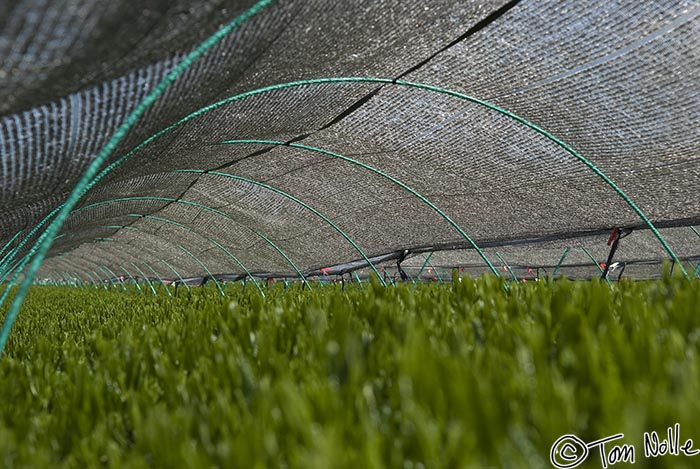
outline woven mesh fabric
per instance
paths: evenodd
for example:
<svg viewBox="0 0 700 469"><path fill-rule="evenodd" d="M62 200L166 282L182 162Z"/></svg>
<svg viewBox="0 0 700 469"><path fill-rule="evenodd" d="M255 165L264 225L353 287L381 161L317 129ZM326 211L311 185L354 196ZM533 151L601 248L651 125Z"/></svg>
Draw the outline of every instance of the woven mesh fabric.
<svg viewBox="0 0 700 469"><path fill-rule="evenodd" d="M474 276L489 270L462 234L421 197L438 207L471 237L503 275L499 253L518 277L532 275L531 269L553 270L565 248L572 248L558 271L573 278L598 276L598 268L580 248L585 247L598 262L606 261L608 232L617 227L636 228L621 244L614 260L626 262L625 277L655 277L668 253L619 194L565 149L513 118L445 93L388 83L350 82L283 87L201 111L206 107L237 94L292 81L334 77L374 77L423 83L482 99L516 114L568 144L615 182L658 227L687 269L694 270L700 254L700 237L689 228L700 223L700 145L697 138L700 119L700 5L697 1L567 0L558 2L438 0L426 3L379 0L352 1L278 1L248 20L192 64L147 111L110 156L110 163L130 155L85 195L55 241L40 275L106 278L141 271L169 279L214 274L262 273L290 277L327 267L408 250L404 268L416 276L429 251L434 269L446 274L455 266ZM0 4L0 246L30 230L67 197L84 170L143 97L199 43L254 2L250 1L149 1L22 0ZM388 271L396 266L392 260L379 263ZM144 140L171 128L140 148Z"/></svg>

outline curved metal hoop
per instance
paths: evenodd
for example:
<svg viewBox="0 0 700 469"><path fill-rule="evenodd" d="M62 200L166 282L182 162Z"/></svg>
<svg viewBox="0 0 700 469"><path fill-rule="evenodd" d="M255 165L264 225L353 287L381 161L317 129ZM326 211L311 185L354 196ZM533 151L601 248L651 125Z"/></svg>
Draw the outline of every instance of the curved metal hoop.
<svg viewBox="0 0 700 469"><path fill-rule="evenodd" d="M160 217L142 214L127 214L130 216L165 222L171 225L183 228L196 235L205 239L213 244L225 254L236 262L251 279L256 287L263 297L265 296L264 292L260 288L255 278L245 266L228 250L222 245L212 238L203 235L184 224ZM154 234L131 226L111 225L101 226L106 229L113 230L127 229L130 231L134 231L157 237L158 239L162 239ZM185 286L189 290L190 288L176 269L172 265L161 259L157 259L173 271L178 278ZM147 263L141 259L136 259L147 266L156 276L161 284L165 285L164 281L156 271ZM175 244L178 249L182 251L181 245ZM210 272L206 267L205 271ZM216 279L212 279L217 283ZM201 266L201 261L197 261L199 262ZM189 255L192 256L191 252Z"/></svg>
<svg viewBox="0 0 700 469"><path fill-rule="evenodd" d="M407 191L427 205L457 230L460 235L474 248L490 269L496 276L501 276L480 248L455 221L435 205L435 204L406 184L376 168L372 166L341 154L314 147L292 143L286 144L286 142L262 140L227 140L220 143L223 144L248 144L252 143L276 146L286 146L318 153L348 162L360 167L388 180L394 184ZM217 174L222 175L227 173L209 172L211 174Z"/></svg>
<svg viewBox="0 0 700 469"><path fill-rule="evenodd" d="M5 261L9 256L9 252L11 252L14 250L10 250L7 255L5 252L17 238L21 235L22 231L23 230L19 230L0 250L0 256L4 256L0 259L0 266L2 266L5 262Z"/></svg>
<svg viewBox="0 0 700 469"><path fill-rule="evenodd" d="M156 271L156 270L151 267L147 262L143 261L140 261L151 271L152 271L163 287L166 291L168 295L168 296L172 296L172 293L170 291L168 287L162 278Z"/></svg>
<svg viewBox="0 0 700 469"><path fill-rule="evenodd" d="M187 290L191 289L189 285L185 282L184 278L181 275L175 268L166 261L160 258L160 262L164 264L167 267L173 272L174 272L179 280L180 280Z"/></svg>
<svg viewBox="0 0 700 469"><path fill-rule="evenodd" d="M246 225L241 224L230 215L224 212L205 205L194 202L178 199L159 197L145 197L130 197L114 199L93 203L77 209L73 213L77 213L87 209L110 204L127 201L161 201L171 203L176 203L188 206L196 207L213 213L233 221L246 229L250 231L268 244L285 259L299 276L306 287L311 288L303 274L293 261L279 247L263 234L258 231L251 228Z"/></svg>
<svg viewBox="0 0 700 469"><path fill-rule="evenodd" d="M245 273L253 282L256 287L263 297L266 296L251 273L241 261L222 245L212 238L205 236L194 230L188 226L170 219L148 215L134 214L129 214L129 216L135 216L141 218L158 221L182 228L192 233L205 239L213 244L234 261ZM204 267L205 271L211 275L215 283L219 284L208 269ZM184 284L184 280L171 266L171 268L177 275ZM195 260L202 266L204 266L202 262L196 259ZM194 256L190 253L189 255L194 258ZM178 248L182 249L178 244Z"/></svg>
<svg viewBox="0 0 700 469"><path fill-rule="evenodd" d="M263 297L265 296L263 291L259 287L255 279L245 266L225 248L213 239L205 236L198 232L180 223L174 221L168 220L172 225L179 226L188 230L195 235L202 237L213 243L227 255L233 259L250 277L257 288ZM142 230L132 226L108 225L101 228L113 230L127 229L130 231L135 231L162 239L153 233ZM177 277L185 286L189 291L190 288L181 275L173 266L162 259L155 259L158 260L175 273ZM140 262L147 266L156 276L161 284L165 286L165 282L155 270L147 263L141 259L136 259ZM128 214L132 216L162 221L167 221L165 219L148 215L134 214ZM182 250L179 245L175 244L175 245L181 252Z"/></svg>
<svg viewBox="0 0 700 469"><path fill-rule="evenodd" d="M228 178L241 181L261 187L265 188L291 200L320 218L342 236L346 240L350 243L353 248L359 253L372 269L383 286L387 286L374 265L366 254L356 243L350 236L326 216L306 203L288 193L270 185L257 181L239 176L221 172L191 169L173 170L172 172L180 173L191 173L206 174Z"/></svg>
<svg viewBox="0 0 700 469"><path fill-rule="evenodd" d="M120 266L123 271L126 272L127 276L131 279L132 283L136 285L138 290L143 294L143 291L140 285L136 280L134 276L132 275L130 271L126 269L122 264L121 266Z"/></svg>

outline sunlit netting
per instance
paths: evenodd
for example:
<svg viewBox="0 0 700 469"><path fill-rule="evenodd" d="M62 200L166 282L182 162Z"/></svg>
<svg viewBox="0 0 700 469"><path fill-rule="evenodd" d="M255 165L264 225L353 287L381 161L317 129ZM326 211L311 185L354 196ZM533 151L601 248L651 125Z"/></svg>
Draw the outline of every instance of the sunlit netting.
<svg viewBox="0 0 700 469"><path fill-rule="evenodd" d="M103 282L110 279L275 278L365 279L374 270L385 280L449 281L453 268L468 276L492 272L517 280L564 275L575 278L599 277L608 260L611 230L624 228L609 277L654 278L666 260L693 277L700 263L700 152L700 5L699 1L569 0L555 2L437 0L429 2L384 1L174 1L76 0L69 2L21 0L0 4L0 171L2 210L0 222L0 274L5 281L27 256L79 179L131 112L180 63L183 70L127 131L58 233L35 279ZM256 9L189 64L182 62L189 52L250 8Z"/></svg>

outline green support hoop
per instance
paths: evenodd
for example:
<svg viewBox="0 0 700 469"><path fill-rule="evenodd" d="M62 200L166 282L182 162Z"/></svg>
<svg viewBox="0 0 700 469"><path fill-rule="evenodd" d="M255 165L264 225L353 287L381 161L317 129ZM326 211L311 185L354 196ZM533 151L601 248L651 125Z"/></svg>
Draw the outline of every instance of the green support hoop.
<svg viewBox="0 0 700 469"><path fill-rule="evenodd" d="M109 243L109 245L104 248L100 248L100 253L105 255L104 260L105 260L114 264L119 264L126 259L106 248L108 248L116 243ZM88 262L97 267L104 272L109 272L106 276L112 276L117 278L122 284L124 287L124 283L114 271L105 266L101 266L90 259L87 259L84 254L78 256L78 261ZM140 231L139 229L129 226L115 226L102 226L101 228L109 229L111 230L124 228L130 231ZM130 253L130 257L137 262L144 262L143 259ZM141 232L151 236L155 236L160 240L164 239L159 237L146 231L141 231ZM107 245L107 243L100 243L102 246ZM71 251L67 251L63 254L66 255ZM161 260L156 258L155 260Z"/></svg>
<svg viewBox="0 0 700 469"><path fill-rule="evenodd" d="M440 273L430 261L429 257L427 260L427 262L428 266L433 269L433 273L434 272L436 277L437 277L440 284L444 283L444 281Z"/></svg>
<svg viewBox="0 0 700 469"><path fill-rule="evenodd" d="M165 91L169 86L193 64L196 60L239 26L271 4L274 0L260 0L235 18L224 25L192 50L157 84L125 119L107 143L95 158L88 166L64 204L58 207L56 219L52 222L35 245L36 249L31 250L32 254L25 261L20 263L22 271L31 258L29 268L21 285L5 318L0 335L0 357L4 350L10 331L29 288L51 245L70 212L84 194L87 185L91 183L101 167L113 151L136 123L141 116Z"/></svg>
<svg viewBox="0 0 700 469"><path fill-rule="evenodd" d="M427 265L434 252L430 252L428 256L427 257L423 256L425 260L415 278L413 282L413 288L414 290L416 286L419 279Z"/></svg>
<svg viewBox="0 0 700 469"><path fill-rule="evenodd" d="M157 293L152 283L148 278L146 274L140 269L136 263L132 262L130 262L130 263L142 277L147 283L151 290L154 296L157 296Z"/></svg>
<svg viewBox="0 0 700 469"><path fill-rule="evenodd" d="M564 252L560 258L552 274L552 279L554 279L555 278L557 273L564 261L571 249L571 247L567 247L564 251Z"/></svg>
<svg viewBox="0 0 700 469"><path fill-rule="evenodd" d="M53 272L58 274L63 277L67 276L72 279L76 278L81 278L81 274L86 275L88 270L82 267L84 266L78 266L73 263L68 261L64 259L57 259L58 265L54 266L55 268Z"/></svg>
<svg viewBox="0 0 700 469"><path fill-rule="evenodd" d="M353 271L353 273L357 281L362 289L364 289L364 286L359 276L356 271Z"/></svg>
<svg viewBox="0 0 700 469"><path fill-rule="evenodd" d="M700 239L700 233L695 227L691 225L690 228Z"/></svg>
<svg viewBox="0 0 700 469"><path fill-rule="evenodd" d="M142 214L128 214L128 216L153 220L169 223L171 225L183 228L194 234L207 240L213 244L237 264L253 282L256 287L263 297L266 296L258 284L255 278L240 260L222 245L212 238L203 235L197 231L183 224L165 218ZM224 213L206 206L191 202L185 201L177 201L174 199L164 199L166 200L180 203L214 211L215 213L230 217ZM131 226L113 225L101 226L106 229L128 229L131 231L142 232L153 236L153 234ZM108 203L114 203L126 200L164 200L161 198L142 197L140 198L116 199L102 202L95 205L102 205ZM189 286L184 283L184 280L178 272L169 264L163 260L160 260L174 272L183 283L189 290ZM79 210L89 208L88 205ZM287 256L285 259L291 262ZM290 263L295 267L294 262Z"/></svg>
<svg viewBox="0 0 700 469"><path fill-rule="evenodd" d="M699 277L700 273L700 263L698 263L694 270L694 277L697 278ZM691 225L690 228L696 236L697 235L699 239L700 237L700 233L695 227ZM692 262L691 265L692 267Z"/></svg>
<svg viewBox="0 0 700 469"><path fill-rule="evenodd" d="M379 279L382 285L386 287L386 285L373 264L363 250L340 228L331 220L326 216L306 203L286 192L264 183L247 178L231 174L215 171L209 171L189 169L171 171L174 173L188 173L205 174L228 178L248 183L264 188L282 196L296 203L320 218L344 238L357 251L373 270Z"/></svg>
<svg viewBox="0 0 700 469"><path fill-rule="evenodd" d="M65 279L65 282L73 288L76 288L76 283L72 275L66 272L58 272L62 274Z"/></svg>
<svg viewBox="0 0 700 469"><path fill-rule="evenodd" d="M513 281L517 282L518 278L513 271L510 266L505 260L499 252L495 252L496 255L506 268L507 270L510 274Z"/></svg>
<svg viewBox="0 0 700 469"><path fill-rule="evenodd" d="M114 288L116 288L116 285L115 285L113 280L111 280L109 275L107 275L105 279L105 280L109 281L109 284ZM105 283L104 284L104 280L101 280L101 284L106 288L104 289L108 289ZM100 275L96 274L98 273L94 271L92 272L98 277L96 278L101 278ZM98 270L102 270L98 265ZM104 275L104 270L103 273Z"/></svg>
<svg viewBox="0 0 700 469"><path fill-rule="evenodd" d="M250 91L233 96L204 107L184 117L177 122L153 135L126 154L105 168L91 180L86 182L81 189L73 205L89 190L106 175L128 158L157 138L190 120L212 110L230 103L256 95L293 87L332 83L376 83L416 88L448 95L491 109L519 122L542 135L582 162L620 195L625 201L642 219L661 243L664 248L674 260L680 264L679 259L652 223L630 198L603 173L598 168L568 145L537 125L498 106L462 93L426 84L381 78L363 77L338 77L303 80L274 85ZM43 219L35 229L41 226L63 206L62 204ZM250 15L254 14L266 5L258 5L265 2L260 2L251 9ZM680 267L686 278L690 278L681 263Z"/></svg>
<svg viewBox="0 0 700 469"><path fill-rule="evenodd" d="M143 264L151 270L162 285L166 291L168 295L172 297L172 293L170 291L168 287L162 278L147 262L141 260L142 264Z"/></svg>
<svg viewBox="0 0 700 469"><path fill-rule="evenodd" d="M76 282L76 275L78 274L63 271L59 271L63 276L67 278L72 287L77 288L79 282Z"/></svg>
<svg viewBox="0 0 700 469"><path fill-rule="evenodd" d="M163 259L160 259L160 262L164 264L167 267L174 272L177 277L182 283L188 291L191 290L190 286L188 285L187 284L183 278L175 268Z"/></svg>
<svg viewBox="0 0 700 469"><path fill-rule="evenodd" d="M439 87L420 83L382 78L364 77L338 77L336 78L324 78L295 81L266 87L232 96L202 108L184 117L177 122L153 135L100 172L92 182L86 186L86 191L92 187L108 173L128 158L157 138L190 120L217 108L249 97L288 88L329 83L375 83L415 88L447 95L470 102L497 112L522 124L540 134L573 156L585 165L599 177L619 195L648 226L671 257L678 262L678 258L650 220L623 191L598 168L567 144L539 126L511 112L483 100L462 93ZM689 274L680 265L687 279Z"/></svg>
<svg viewBox="0 0 700 469"><path fill-rule="evenodd" d="M116 278L119 282L124 290L126 290L124 283L120 277L110 269L107 266L101 265L90 259L87 259L83 257L78 257L75 261L81 261L86 262L92 265L104 274L114 288L117 288L114 279ZM94 270L93 272L99 279L101 275L98 275Z"/></svg>
<svg viewBox="0 0 700 469"><path fill-rule="evenodd" d="M258 232L255 232L260 236L266 241L275 249L290 263L296 272L299 276L305 286L310 290L313 290L303 274L282 250L273 242L264 235Z"/></svg>
<svg viewBox="0 0 700 469"><path fill-rule="evenodd" d="M9 266L7 270L3 272L2 276L0 276L0 284L2 283L14 272L15 274L9 283L11 287L14 283L14 281L19 275L18 271L20 270L20 266L26 258L26 256L21 259L13 264ZM0 299L0 305L4 304Z"/></svg>
<svg viewBox="0 0 700 469"><path fill-rule="evenodd" d="M409 186L390 175L370 165L340 154L323 149L315 147L293 143L287 143L279 141L246 139L244 140L225 140L220 144L257 144L275 146L285 146L321 154L345 161L371 172L391 182L412 195L428 206L446 221L472 246L494 274L498 277L500 275L489 260L477 245L457 223L433 203L424 196Z"/></svg>
<svg viewBox="0 0 700 469"><path fill-rule="evenodd" d="M179 199L156 197L130 197L126 198L113 199L84 206L74 211L74 214L90 208L126 201L162 201L172 203L176 203L203 209L238 223L232 216L226 213L208 206L197 203ZM261 233L245 225L238 224L253 233L269 245L284 258L287 263L302 277L303 277L295 263L275 244L268 238ZM255 279L245 266L232 254L228 251L224 249L225 253L234 260L255 283ZM212 239L206 238L221 248L224 247ZM193 231L198 235L202 236L199 232ZM143 215L134 214L137 216L144 217ZM258 286L260 293L264 295Z"/></svg>
<svg viewBox="0 0 700 469"><path fill-rule="evenodd" d="M5 268L8 267L11 262L19 251L20 247L18 246L7 252L7 253L3 258L3 259L0 263L0 272L4 273L5 272Z"/></svg>
<svg viewBox="0 0 700 469"><path fill-rule="evenodd" d="M601 274L605 273L603 268L602 268L598 262L587 249L583 246L580 247L589 258L596 266ZM609 285L613 285L608 277L604 277Z"/></svg>
<svg viewBox="0 0 700 469"><path fill-rule="evenodd" d="M178 244L177 246L184 252L197 262L207 273L214 282L220 293L223 298L225 294L221 286L214 276L205 265L202 261L201 261L193 254L185 248Z"/></svg>
<svg viewBox="0 0 700 469"><path fill-rule="evenodd" d="M83 272L92 283L95 287L95 289L99 290L101 286L102 288L106 290L110 289L100 280L100 276L93 270L92 272L95 276L90 275L90 272L84 271L86 272ZM82 283L85 283L84 279Z"/></svg>
<svg viewBox="0 0 700 469"><path fill-rule="evenodd" d="M251 232L267 243L288 262L295 272L299 273L300 271L296 265L281 249L261 233L245 225L241 224L232 216L224 212L205 205L180 199L157 197L129 197L125 198L113 199L87 205L74 211L74 214L90 208L101 206L124 201L161 201L182 204L188 206L193 206L211 212L228 219L238 224Z"/></svg>
<svg viewBox="0 0 700 469"><path fill-rule="evenodd" d="M89 272L85 272L85 276L86 274L90 280L92 280L93 285L95 285L95 288L99 290L100 287L97 285L102 285L102 286L105 290L109 290L105 284L100 281L99 283L95 283L97 282L95 279L99 280L100 276L96 274L98 273L97 272L93 272L95 275L94 279Z"/></svg>
<svg viewBox="0 0 700 469"><path fill-rule="evenodd" d="M124 291L126 291L127 290L121 277L115 273L110 269L106 266L102 266L102 270L103 270L111 274L112 278L116 278L120 283Z"/></svg>
<svg viewBox="0 0 700 469"><path fill-rule="evenodd" d="M243 263L227 249L222 245L212 238L201 234L188 226L170 219L148 215L136 214L131 214L127 215L161 222L182 228L192 233L205 239L213 244L233 260L238 266L242 268L245 273L253 282L256 287L263 297L265 297L264 293L253 276ZM184 282L177 272L176 273L179 278ZM205 270L209 271L205 267Z"/></svg>
<svg viewBox="0 0 700 469"><path fill-rule="evenodd" d="M186 229L190 232L211 242L225 254L236 262L253 281L254 284L263 297L266 296L259 286L255 278L243 264L229 251L222 245L212 238L205 236L185 225L168 219L141 214L127 214L130 216L166 222L172 225ZM147 232L131 226L115 225L106 225L101 228L116 230L123 229L127 229L130 231L140 232L152 236L157 236L152 233ZM162 259L158 259L174 272L176 276L180 279L188 290L191 288L186 284L183 278L174 267ZM139 260L139 262L142 262L152 270L162 283L165 283L152 268L145 261Z"/></svg>
<svg viewBox="0 0 700 469"><path fill-rule="evenodd" d="M21 235L22 231L23 230L19 230L0 250L0 255L3 255L5 252L16 239ZM8 255L3 256L0 260L0 265L2 265L9 254L8 252Z"/></svg>
<svg viewBox="0 0 700 469"><path fill-rule="evenodd" d="M57 276L56 280L57 284L62 285L66 285L65 278L64 280L64 275L60 274L58 271L54 270L50 273Z"/></svg>
<svg viewBox="0 0 700 469"><path fill-rule="evenodd" d="M4 275L6 266L13 260L16 255L37 232L55 215L61 210L63 204L62 204L55 208L48 214L24 237L22 239L18 246L11 251L11 255L7 260L0 264L0 270ZM41 240L46 239L43 232L42 234L28 254L25 256L26 262L24 258L19 262L25 261L21 269L27 264L33 253L37 251L37 245ZM54 240L58 238L57 235ZM0 300L0 306L2 303Z"/></svg>
<svg viewBox="0 0 700 469"><path fill-rule="evenodd" d="M57 276L56 282L60 285L66 285L65 278L64 280L64 275L55 270L51 272Z"/></svg>
<svg viewBox="0 0 700 469"><path fill-rule="evenodd" d="M95 286L95 290L99 290L100 288L100 282L99 282L92 277L88 272L83 272L86 278L82 277L81 278L80 272L74 272L75 276L77 277L81 287L88 288L88 284L87 283L89 279L92 284L94 288ZM94 271L93 274L97 275Z"/></svg>
<svg viewBox="0 0 700 469"><path fill-rule="evenodd" d="M80 277L74 272L66 272L66 275L68 275L73 286L73 287L78 288L84 288L83 283L80 279Z"/></svg>
<svg viewBox="0 0 700 469"><path fill-rule="evenodd" d="M256 288L263 297L265 297L265 294L259 285L259 284L255 278L239 259L235 256L227 249L222 245L212 238L206 236L206 239L215 245L234 261L238 265L243 269L246 274L251 280Z"/></svg>
<svg viewBox="0 0 700 469"><path fill-rule="evenodd" d="M136 286L140 293L141 292L143 295L143 291L140 285L139 284L130 272L124 266L120 266L123 271L127 273L127 275L132 281Z"/></svg>

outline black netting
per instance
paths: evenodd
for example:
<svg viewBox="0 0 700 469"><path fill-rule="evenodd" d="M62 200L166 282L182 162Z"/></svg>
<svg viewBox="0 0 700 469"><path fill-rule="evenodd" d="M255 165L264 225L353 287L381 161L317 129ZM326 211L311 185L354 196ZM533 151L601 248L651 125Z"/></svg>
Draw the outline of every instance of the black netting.
<svg viewBox="0 0 700 469"><path fill-rule="evenodd" d="M168 278L243 273L240 263L253 273L293 276L336 265L334 272L368 273L363 256L376 257L389 276L398 275L394 253L410 250L402 265L410 276L447 277L454 268L473 276L490 270L472 246L475 241L502 275L529 278L551 274L568 248L556 274L576 278L596 277L608 254L607 237L615 227L636 229L622 240L615 257L630 278L657 277L670 255L619 192L624 192L648 216L691 274L699 263L700 237L690 228L700 223L700 205L697 124L700 120L700 3L680 0L660 2L573 0L559 2L442 0L423 4L390 0L345 2L317 0L277 2L262 9L198 58L146 111L108 158L110 163L130 155L84 196L53 245L41 275L83 274L105 278L137 265L146 273ZM0 245L12 250L47 214L65 200L79 178L126 117L194 47L256 2L227 0L126 2L21 0L0 5L0 204ZM345 76L372 77L423 83L441 88L436 91L387 82L310 83L276 89L226 103L214 104L238 94L291 81ZM539 127L575 150L619 187L611 187L585 163L533 127ZM447 93L455 91L493 103L532 124ZM17 260L32 247L35 235L16 254ZM168 130L135 151L136 147L163 129Z"/></svg>

